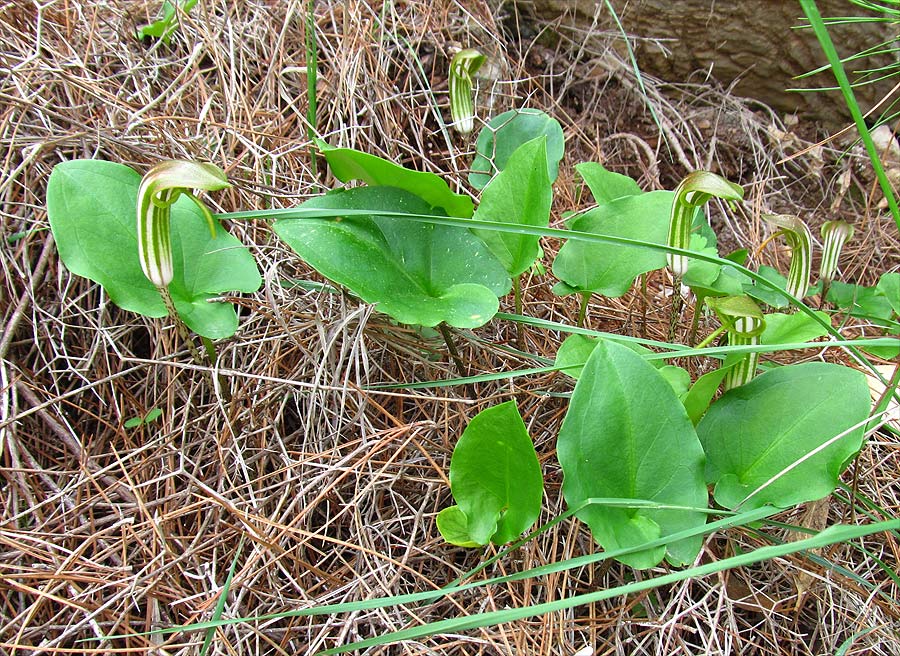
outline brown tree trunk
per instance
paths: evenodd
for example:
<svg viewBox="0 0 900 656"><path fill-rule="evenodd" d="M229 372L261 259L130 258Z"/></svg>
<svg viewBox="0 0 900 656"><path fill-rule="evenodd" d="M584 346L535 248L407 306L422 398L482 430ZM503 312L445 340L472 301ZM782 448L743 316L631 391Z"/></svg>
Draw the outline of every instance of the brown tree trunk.
<svg viewBox="0 0 900 656"><path fill-rule="evenodd" d="M733 86L734 94L757 99L782 112L796 112L834 125L846 121L849 117L839 92L817 93L788 92L789 88L809 88L835 85L831 72L808 79L796 80L796 76L821 66L827 61L811 29L796 29L806 21L798 3L790 0L612 0L612 4L632 42L641 71L671 82L702 81L707 74L725 86ZM540 22L598 48L607 47L611 41L621 43L616 26L603 0L518 0L517 7ZM885 22L833 26L832 37L842 57L879 44L898 33L898 27ZM896 81L890 80L857 89L858 100L865 111L891 90ZM865 14L846 0L818 0L823 17ZM881 57L880 63L897 62L895 57Z"/></svg>

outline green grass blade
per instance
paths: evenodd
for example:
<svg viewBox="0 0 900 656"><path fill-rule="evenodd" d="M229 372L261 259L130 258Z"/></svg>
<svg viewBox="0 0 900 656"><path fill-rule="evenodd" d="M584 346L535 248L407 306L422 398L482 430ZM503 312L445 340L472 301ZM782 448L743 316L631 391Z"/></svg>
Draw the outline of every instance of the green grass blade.
<svg viewBox="0 0 900 656"><path fill-rule="evenodd" d="M811 25L841 90L846 104L856 125L865 146L880 186L887 202L898 230L900 230L900 209L874 143L865 122L850 83L826 26L818 10L815 0L800 0L800 5Z"/></svg>
<svg viewBox="0 0 900 656"><path fill-rule="evenodd" d="M625 45L629 60L644 102L655 124L661 133L663 132L663 127L659 117L656 112L653 104L650 100L647 91L645 87L643 78L627 32L625 30L610 0L604 0L605 7L607 8L615 23Z"/></svg>
<svg viewBox="0 0 900 656"><path fill-rule="evenodd" d="M314 178L318 178L318 153L316 145L317 131L317 112L318 52L316 35L315 31L316 27L314 10L315 0L308 1L305 27L306 31L305 38L307 90L307 137L310 141L309 152L311 170Z"/></svg>
<svg viewBox="0 0 900 656"><path fill-rule="evenodd" d="M738 344L709 348L686 348L657 353L642 355L646 361L665 360L689 357L711 357L722 359L731 354L741 355L812 349L822 350L833 347L847 347L896 346L896 338L889 337L848 340L835 340L824 342L814 342L771 344ZM555 365L517 369L494 373L447 379L422 381L411 383L374 384L362 388L368 391L407 390L440 388L532 376L585 366L583 362L559 366ZM622 341L619 335L597 334L593 330L583 334L605 337L614 341Z"/></svg>
<svg viewBox="0 0 900 656"><path fill-rule="evenodd" d="M240 540L225 581L221 590L220 595L212 615L212 620L216 621L220 620L226 604L229 591L235 574L237 563L242 551L244 540L243 535ZM206 656L216 632L216 627L212 627L207 630L203 644L200 651L200 656Z"/></svg>
<svg viewBox="0 0 900 656"><path fill-rule="evenodd" d="M900 527L900 519L859 526L834 525L809 538L782 545L772 545L718 561L617 587L525 607L494 611L444 620L408 628L321 652L326 655L341 653L444 633L452 633L505 623L598 602L614 597L631 594L686 580L782 557L804 551L821 548Z"/></svg>
<svg viewBox="0 0 900 656"><path fill-rule="evenodd" d="M591 554L565 560L507 575L464 584L454 584L440 589L353 602L344 602L258 616L223 619L128 635L164 635L185 632L202 631L226 625L309 616L318 616L383 608L415 603L428 603L459 592L562 572L658 546L700 535L706 535L723 529L754 524L782 510L774 507L765 506L753 510L737 513L718 511L726 517L713 522L676 533L633 547ZM617 504L626 507L655 502L630 499L588 499L580 506L563 513L500 553L492 562L556 524L570 517L587 505L601 503L608 505ZM469 577L482 570L484 566L479 566L464 575ZM99 638L105 640L126 637L119 635Z"/></svg>
<svg viewBox="0 0 900 656"><path fill-rule="evenodd" d="M846 656L856 640L878 630L883 627L874 626L856 632L850 636L843 642L835 653L835 656Z"/></svg>

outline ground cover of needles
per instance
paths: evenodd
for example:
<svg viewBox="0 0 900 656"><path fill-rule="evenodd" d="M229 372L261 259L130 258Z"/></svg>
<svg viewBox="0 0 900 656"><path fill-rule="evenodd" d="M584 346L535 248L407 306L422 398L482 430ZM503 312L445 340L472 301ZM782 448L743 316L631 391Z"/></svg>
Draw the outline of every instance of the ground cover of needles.
<svg viewBox="0 0 900 656"><path fill-rule="evenodd" d="M167 45L133 36L156 12L155 2L68 2L0 4L0 276L0 653L198 653L205 633L86 642L101 635L133 633L209 619L243 537L222 617L248 616L439 588L495 552L450 547L435 529L435 514L452 503L446 475L453 446L469 419L489 405L515 398L537 447L547 487L542 522L564 510L554 449L571 381L558 373L458 386L405 390L365 390L380 384L450 379L459 375L441 340L398 325L350 297L296 282L323 282L260 223L233 223L228 229L251 247L265 281L261 291L240 298L241 328L218 347L216 386L200 373L169 322L142 318L112 306L97 285L64 270L48 229L44 192L51 167L63 160L96 156L145 171L161 159L209 160L224 168L235 187L206 197L216 211L287 207L337 185L320 166L314 174L308 152L304 25L308 3L212 0L198 5ZM475 102L481 120L518 106L540 107L561 122L568 142L555 192L551 226L562 227L564 213L577 207L574 163L591 160L638 179L642 189L672 189L691 169L710 169L745 186L748 195L733 213L711 204L712 222L726 248L749 248L752 263L787 268L788 250L767 238L760 211L801 214L815 232L826 219L846 218L857 230L842 259L842 279L867 285L900 265L900 239L877 194L866 158L840 141L815 146L824 133L708 84L677 85L646 78L643 92L617 50L565 39L537 40L542 31L495 0L320 1L313 11L319 58L317 130L326 140L439 174L463 190L475 140L448 130L447 66L456 48L477 47L489 57ZM861 629L852 653L897 654L900 610L850 577L836 575L801 555L514 623L370 650L371 654L828 654ZM233 625L217 630L210 654L303 654L436 619L543 602L628 582L646 574L615 563L472 591L426 605ZM671 307L669 279L659 270L649 280L646 300L637 291L615 300L593 297L586 324L596 329L665 341ZM895 517L900 505L900 444L888 433L876 433L844 479ZM561 523L478 576L508 573L597 551L586 526L572 519ZM516 353L516 326L496 319L479 330L455 332L462 356L473 375L536 366ZM552 295L552 275L536 273L524 278L524 315L574 324L578 301ZM822 554L896 599L896 585L872 557L841 544ZM778 519L815 529L852 518L848 505L834 498L782 514ZM711 561L765 544L751 529L733 529L708 538L700 558ZM523 351L552 359L564 334L526 327ZM899 546L891 535L866 539L867 550L895 570ZM159 408L162 415L130 429L125 423ZM561 244L544 239L548 262ZM645 108L653 105L662 130Z"/></svg>

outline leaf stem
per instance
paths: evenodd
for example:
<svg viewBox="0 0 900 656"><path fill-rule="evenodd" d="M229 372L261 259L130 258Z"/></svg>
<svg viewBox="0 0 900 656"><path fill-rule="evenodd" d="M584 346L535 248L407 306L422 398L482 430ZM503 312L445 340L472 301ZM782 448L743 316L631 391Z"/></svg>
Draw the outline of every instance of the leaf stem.
<svg viewBox="0 0 900 656"><path fill-rule="evenodd" d="M315 144L317 120L317 95L318 51L315 30L316 26L314 8L315 0L309 0L307 8L305 41L307 80L307 99L308 103L307 116L307 136L310 142L309 153L312 177L318 180L318 149Z"/></svg>
<svg viewBox="0 0 900 656"><path fill-rule="evenodd" d="M469 374L456 346L448 326L445 322L442 322L437 326L444 340L452 359L453 359L457 368L462 376L465 377Z"/></svg>
<svg viewBox="0 0 900 656"><path fill-rule="evenodd" d="M576 325L580 328L584 326L584 322L586 317L587 308L588 304L591 294L590 292L580 292L581 299L577 321Z"/></svg>
<svg viewBox="0 0 900 656"><path fill-rule="evenodd" d="M216 358L216 351L215 346L211 339L201 336L201 342L203 346L207 356L210 362L215 362Z"/></svg>
<svg viewBox="0 0 900 656"><path fill-rule="evenodd" d="M521 286L521 274L514 277L513 280L514 302L516 314L521 315L523 314L523 302ZM521 350L525 350L524 343L524 328L522 323L516 323L516 341L517 347Z"/></svg>
<svg viewBox="0 0 900 656"><path fill-rule="evenodd" d="M187 327L179 315L167 287L163 286L157 288L159 292L171 320L172 320L181 339L188 348L195 363L202 366L206 365L200 353L192 339Z"/></svg>
<svg viewBox="0 0 900 656"><path fill-rule="evenodd" d="M208 361L211 365L215 366L217 355L214 342L209 337L200 336ZM223 398L226 402L230 403L232 399L230 388L226 383L226 378L221 373L217 373L217 378L219 385L219 390Z"/></svg>
<svg viewBox="0 0 900 656"><path fill-rule="evenodd" d="M206 367L209 363L203 359L193 340L187 327L179 315L167 287L157 287L170 318L175 326L180 338L187 347L195 363L203 367L202 371L210 390L215 390L212 375ZM215 347L208 338L200 337L204 342L204 347L211 362L215 362ZM230 400L230 394L224 386L221 386L227 400Z"/></svg>
<svg viewBox="0 0 900 656"><path fill-rule="evenodd" d="M688 345L693 347L696 338L699 322L700 315L702 311L706 296L702 294L695 292L695 300L692 319L688 339Z"/></svg>

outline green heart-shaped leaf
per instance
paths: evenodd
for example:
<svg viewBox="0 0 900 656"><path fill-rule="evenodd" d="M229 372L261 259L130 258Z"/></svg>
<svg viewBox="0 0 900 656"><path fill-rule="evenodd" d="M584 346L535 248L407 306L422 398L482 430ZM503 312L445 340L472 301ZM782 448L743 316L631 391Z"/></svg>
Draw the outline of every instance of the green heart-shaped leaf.
<svg viewBox="0 0 900 656"><path fill-rule="evenodd" d="M608 170L600 164L595 162L584 162L575 166L577 171L589 188L597 204L603 204L625 196L639 195L643 193L636 181L625 175L619 174Z"/></svg>
<svg viewBox="0 0 900 656"><path fill-rule="evenodd" d="M480 543L472 540L468 530L468 519L457 504L440 510L436 518L436 523L439 531L446 542L458 546L469 548L483 547L485 543Z"/></svg>
<svg viewBox="0 0 900 656"><path fill-rule="evenodd" d="M385 159L353 149L333 147L318 139L317 144L326 158L333 174L342 182L360 180L371 186L389 186L404 190L422 198L432 207L441 208L450 216L468 218L472 216L474 208L473 200L468 196L452 192L446 182L434 173L411 170Z"/></svg>
<svg viewBox="0 0 900 656"><path fill-rule="evenodd" d="M515 540L534 523L539 514L543 490L541 470L532 442L514 400L481 411L470 421L454 449L450 469L451 490L458 505L441 511L437 526L447 541L462 546L484 545L491 541L500 545Z"/></svg>
<svg viewBox="0 0 900 656"><path fill-rule="evenodd" d="M566 338L560 346L556 355L554 367L562 367L561 371L576 380L580 377L583 367L598 344L606 339L577 334L573 334ZM636 342L624 340L620 342L616 340L605 340L614 341L642 356L653 354L652 350ZM656 369L662 369L667 366L664 360L655 359L647 361Z"/></svg>
<svg viewBox="0 0 900 656"><path fill-rule="evenodd" d="M419 197L401 189L379 186L338 191L309 200L300 207L334 210L335 219L281 219L274 224L274 231L306 261L324 276L348 288L365 301L402 323L432 326L442 322L461 328L477 328L490 320L499 309L498 297L510 291L510 280L503 266L487 249L484 244L467 229L409 221L377 215L385 211L432 215L435 210ZM373 216L341 218L341 211L352 210L371 210Z"/></svg>
<svg viewBox="0 0 900 656"><path fill-rule="evenodd" d="M707 455L706 480L715 484L715 500L726 508L747 510L767 504L786 507L824 497L835 488L843 464L862 446L863 425L824 446L831 440L867 418L870 407L869 391L863 374L849 368L829 363L807 363L780 367L766 372L744 385L728 391L711 406L696 428Z"/></svg>
<svg viewBox="0 0 900 656"><path fill-rule="evenodd" d="M760 337L760 344L783 344L807 342L817 338L826 336L828 332L826 328L807 315L799 312L793 314L773 313L765 315L765 328ZM829 325L831 320L827 313L820 311L814 311L815 315Z"/></svg>
<svg viewBox="0 0 900 656"><path fill-rule="evenodd" d="M619 297L627 292L638 275L664 267L666 263L665 253L654 249L616 244L605 244L568 240L562 247L553 263L552 272L561 280L580 291L590 291L609 297ZM571 221L569 225L571 230L639 240L656 244L666 244L669 216L674 194L667 191L656 191L642 194L622 197L599 206Z"/></svg>
<svg viewBox="0 0 900 656"><path fill-rule="evenodd" d="M567 505L577 508L590 498L620 498L653 501L665 505L705 508L708 501L703 476L704 456L696 434L683 406L670 385L659 372L629 348L602 340L594 349L576 385L558 440L558 457L565 475L563 490ZM656 508L623 508L592 504L577 513L589 525L596 540L607 550L634 546L706 523L705 515L699 511ZM703 538L698 537L635 553L620 560L636 568L655 567L665 556L673 565L692 562L699 550Z"/></svg>
<svg viewBox="0 0 900 656"><path fill-rule="evenodd" d="M552 196L552 189L544 164L546 160L546 140L544 136L524 144L511 155L504 170L497 175L484 190L481 201L475 213L475 219L516 223L527 226L544 227L548 226ZM539 236L481 229L473 230L501 262L510 276L518 276L530 267L540 253Z"/></svg>
<svg viewBox="0 0 900 656"><path fill-rule="evenodd" d="M564 136L561 126L557 121L540 110L532 109L515 109L503 113L492 119L480 132L476 142L477 154L472 163L468 182L476 189L483 189L496 173L505 169L510 156L522 145L541 136L546 136L546 164L548 177L551 183L555 181L558 175L558 165L564 153Z"/></svg>
<svg viewBox="0 0 900 656"><path fill-rule="evenodd" d="M893 310L890 302L884 294L879 292L877 288L851 284L834 281L829 288L826 299L852 316L864 317L880 325L891 318Z"/></svg>
<svg viewBox="0 0 900 656"><path fill-rule="evenodd" d="M900 315L900 273L885 273L882 274L876 287L876 290L885 297L895 313Z"/></svg>

